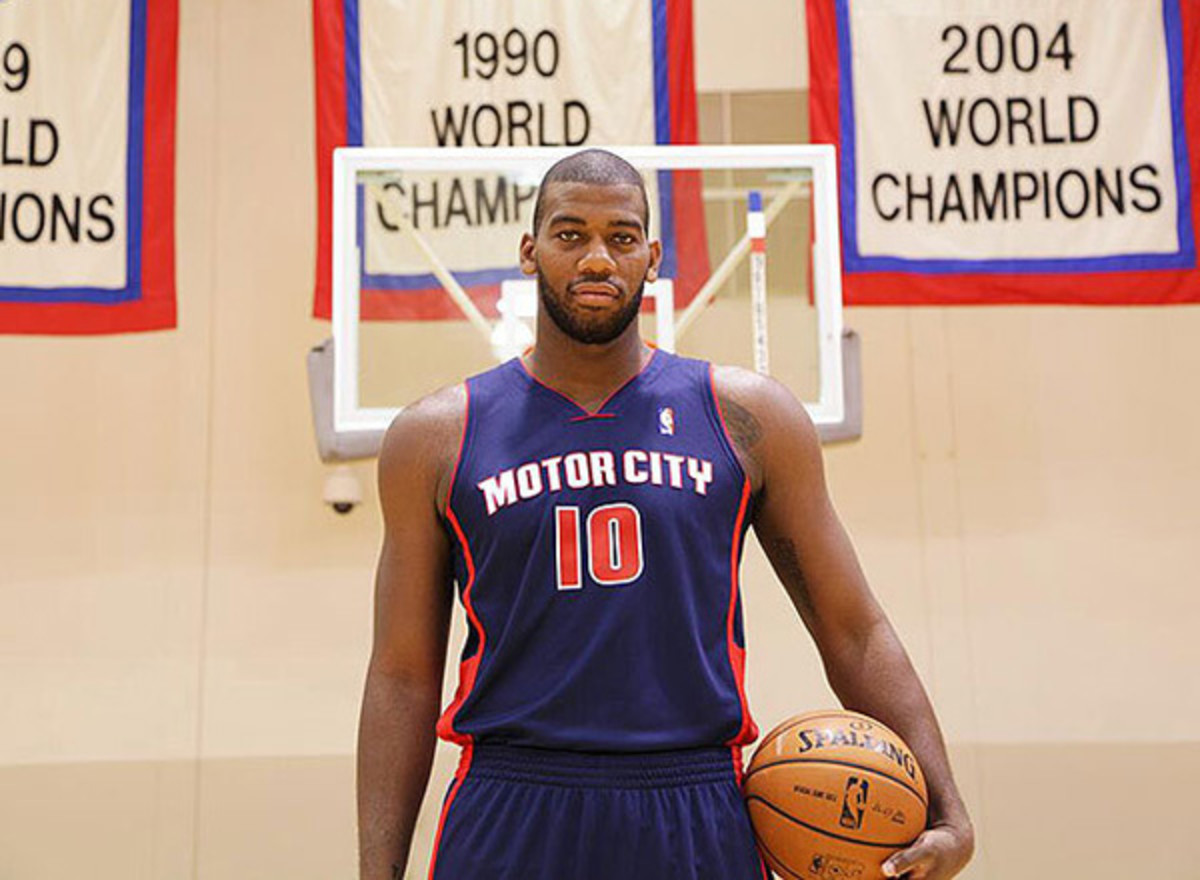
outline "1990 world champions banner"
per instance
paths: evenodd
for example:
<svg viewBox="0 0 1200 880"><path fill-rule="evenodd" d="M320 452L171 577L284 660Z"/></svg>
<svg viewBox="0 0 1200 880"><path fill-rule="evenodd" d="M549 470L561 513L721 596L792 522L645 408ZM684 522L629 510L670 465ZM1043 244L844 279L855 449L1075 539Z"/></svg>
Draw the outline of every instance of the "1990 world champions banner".
<svg viewBox="0 0 1200 880"><path fill-rule="evenodd" d="M336 146L471 147L576 147L697 142L691 0L613 0L609 3L451 0L443 3L397 3L386 0L314 0L318 179L318 252L314 314L330 316L331 156ZM516 258L520 234L530 228L537 182L479 174L391 180L364 187L360 200L361 316L366 319L441 319L461 316L406 231L410 226L420 234L484 312L494 314L501 280L521 277ZM674 278L677 302L685 303L709 274L699 178L695 173L663 173L650 186L652 229L664 241L664 276Z"/></svg>
<svg viewBox="0 0 1200 880"><path fill-rule="evenodd" d="M178 0L3 0L0 4L0 333L88 334L162 329L175 326L174 231L174 138Z"/></svg>
<svg viewBox="0 0 1200 880"><path fill-rule="evenodd" d="M849 304L1069 303L1126 305L1200 301L1196 232L1200 217L1192 189L1200 168L1200 4L1193 0L1057 0L999 0L987 4L968 0L807 0L811 61L811 125L813 141L838 144L845 296Z"/></svg>

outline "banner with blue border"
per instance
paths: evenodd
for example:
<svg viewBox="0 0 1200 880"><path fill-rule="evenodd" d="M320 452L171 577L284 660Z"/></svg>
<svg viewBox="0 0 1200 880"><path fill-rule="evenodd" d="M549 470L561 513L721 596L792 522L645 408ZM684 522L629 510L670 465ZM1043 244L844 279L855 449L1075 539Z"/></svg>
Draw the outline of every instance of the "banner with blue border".
<svg viewBox="0 0 1200 880"><path fill-rule="evenodd" d="M1200 8L1195 0L1111 0L1101 17L1087 0L1008 0L983 6L970 0L949 0L901 6L886 0L808 0L812 140L838 144L845 298L848 304L1084 303L1146 304L1200 301L1200 274L1196 270L1196 148L1200 134Z"/></svg>
<svg viewBox="0 0 1200 880"><path fill-rule="evenodd" d="M313 0L316 33L319 245L314 313L329 317L330 156L335 146L590 146L625 143L695 143L697 125L692 66L691 0L622 0L602 8L584 4L536 6L513 1L492 5L482 17L477 4L458 2L436 10L415 3L402 7L377 0ZM409 223L418 230L485 313L494 315L501 281L521 277L515 258L520 233L530 228L534 185L485 176L423 176L359 188L358 203L362 312L364 319L432 319L461 317L402 228ZM664 276L675 278L677 299L685 303L707 275L708 265L698 176L664 172L651 181L652 229L664 242ZM618 88L597 73L604 70L621 70ZM404 64L393 61L397 44L410 47Z"/></svg>
<svg viewBox="0 0 1200 880"><path fill-rule="evenodd" d="M176 319L174 265L174 142L178 17L177 0L110 0L84 3L79 0L18 0L0 5L0 99L4 124L0 132L0 161L5 173L0 188L0 332L62 334L111 333L172 328Z"/></svg>

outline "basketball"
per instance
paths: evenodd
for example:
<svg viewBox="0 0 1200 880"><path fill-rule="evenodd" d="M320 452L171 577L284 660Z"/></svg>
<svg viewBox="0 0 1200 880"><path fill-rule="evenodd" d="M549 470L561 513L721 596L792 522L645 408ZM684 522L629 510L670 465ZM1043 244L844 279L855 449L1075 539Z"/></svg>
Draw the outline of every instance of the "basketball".
<svg viewBox="0 0 1200 880"><path fill-rule="evenodd" d="M928 797L924 776L909 748L893 731L868 716L839 709L795 715L773 729L757 748L744 777L744 793L758 845L770 867L782 877L809 880L872 880L882 876L881 865L892 853L911 844L926 827Z"/></svg>

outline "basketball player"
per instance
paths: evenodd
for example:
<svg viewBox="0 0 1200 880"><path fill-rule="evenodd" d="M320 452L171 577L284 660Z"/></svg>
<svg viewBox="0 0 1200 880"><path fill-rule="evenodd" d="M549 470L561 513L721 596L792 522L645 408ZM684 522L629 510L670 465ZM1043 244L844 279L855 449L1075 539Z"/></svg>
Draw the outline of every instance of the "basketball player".
<svg viewBox="0 0 1200 880"><path fill-rule="evenodd" d="M742 748L758 736L743 691L743 635L737 571L746 530L753 529L822 655L830 683L846 707L879 718L908 741L926 773L931 795L929 827L914 845L886 862L888 874L942 880L956 874L972 855L973 830L951 775L935 715L898 639L872 595L826 493L819 442L804 409L782 385L760 375L656 352L642 343L636 319L644 283L656 277L662 249L647 237L648 203L639 173L614 154L589 149L558 162L542 181L532 227L519 244L522 269L538 279L541 303L536 347L526 355L406 407L386 434L378 471L386 531L377 576L375 639L362 707L358 761L361 876L366 880L402 877L437 735L462 746L462 760L443 804L429 876L435 880L751 880L766 877L739 792ZM454 581L469 624L455 699L437 720Z"/></svg>

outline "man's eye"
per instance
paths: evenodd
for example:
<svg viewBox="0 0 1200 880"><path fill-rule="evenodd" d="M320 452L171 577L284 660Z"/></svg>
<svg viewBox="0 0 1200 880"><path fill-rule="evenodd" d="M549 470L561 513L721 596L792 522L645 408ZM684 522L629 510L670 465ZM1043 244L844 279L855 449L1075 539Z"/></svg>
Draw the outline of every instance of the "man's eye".
<svg viewBox="0 0 1200 880"><path fill-rule="evenodd" d="M562 230L557 233L557 237L561 240L570 242L577 241L580 237L580 233L575 230Z"/></svg>
<svg viewBox="0 0 1200 880"><path fill-rule="evenodd" d="M619 233L614 235L613 239L617 244L626 245L633 244L635 240L631 234L625 233Z"/></svg>

